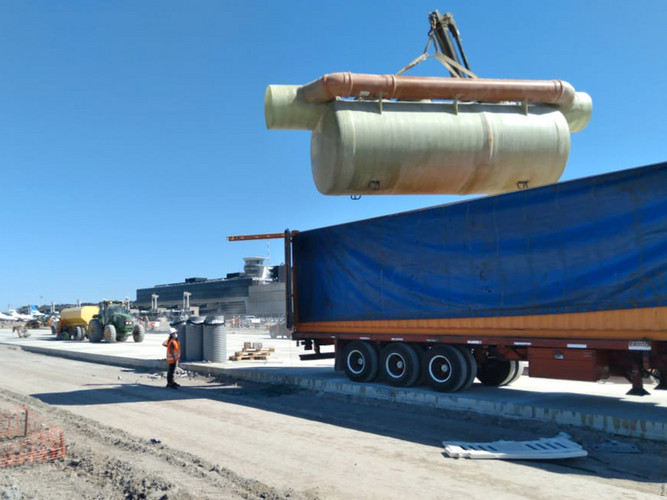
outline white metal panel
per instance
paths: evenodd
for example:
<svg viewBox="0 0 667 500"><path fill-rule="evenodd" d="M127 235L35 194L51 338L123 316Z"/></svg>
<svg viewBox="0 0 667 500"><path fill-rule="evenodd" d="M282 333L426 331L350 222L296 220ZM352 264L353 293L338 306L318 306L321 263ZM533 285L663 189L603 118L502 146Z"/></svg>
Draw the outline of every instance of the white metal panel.
<svg viewBox="0 0 667 500"><path fill-rule="evenodd" d="M532 441L500 441L484 443L480 442L443 442L446 455L453 458L488 459L520 459L543 460L583 457L589 454L580 445L570 440L570 436L565 433L560 433L554 438L543 438Z"/></svg>

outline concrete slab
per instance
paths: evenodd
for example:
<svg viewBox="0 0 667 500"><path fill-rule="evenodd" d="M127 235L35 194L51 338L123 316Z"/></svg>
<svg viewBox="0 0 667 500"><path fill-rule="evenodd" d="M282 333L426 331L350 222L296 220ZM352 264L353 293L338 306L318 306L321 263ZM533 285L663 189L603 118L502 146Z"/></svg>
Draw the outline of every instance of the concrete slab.
<svg viewBox="0 0 667 500"><path fill-rule="evenodd" d="M261 342L265 348L274 347L275 351L265 360L217 363L199 362L182 362L181 367L204 375L221 376L272 384L289 384L311 390L412 405L479 413L519 419L529 419L583 427L629 437L667 441L667 391L649 390L652 394L642 397L625 395L631 386L627 383L600 383L578 382L523 377L510 387L492 388L476 383L467 391L451 394L436 392L424 387L396 388L380 383L357 383L349 380L342 373L333 371L333 360L301 361L298 356L303 352L289 339L271 339L266 330L240 329L227 331L227 355L241 350L245 342ZM165 349L161 344L166 338L166 332L148 333L143 343L126 342L113 344L55 340L48 330L30 330L30 338L21 338L7 329L0 329L0 344L17 346L28 351L86 361L139 368L165 370Z"/></svg>

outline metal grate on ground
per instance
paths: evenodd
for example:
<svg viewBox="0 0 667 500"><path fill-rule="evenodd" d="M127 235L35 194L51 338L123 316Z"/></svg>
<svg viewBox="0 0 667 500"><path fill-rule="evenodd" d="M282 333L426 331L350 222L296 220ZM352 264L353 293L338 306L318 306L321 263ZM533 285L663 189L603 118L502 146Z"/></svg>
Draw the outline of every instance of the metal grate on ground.
<svg viewBox="0 0 667 500"><path fill-rule="evenodd" d="M488 459L536 459L540 460L575 458L587 456L587 452L578 444L570 440L570 436L565 433L560 433L552 438L543 438L531 441L500 441L483 443L455 442L442 441L446 455L453 458Z"/></svg>

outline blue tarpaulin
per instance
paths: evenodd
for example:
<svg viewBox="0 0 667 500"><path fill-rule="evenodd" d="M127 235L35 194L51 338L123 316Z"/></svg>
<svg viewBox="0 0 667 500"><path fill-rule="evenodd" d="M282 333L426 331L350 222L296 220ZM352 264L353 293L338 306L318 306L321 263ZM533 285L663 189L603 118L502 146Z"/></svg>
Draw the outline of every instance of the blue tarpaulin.
<svg viewBox="0 0 667 500"><path fill-rule="evenodd" d="M295 269L296 309L300 322L327 321L422 319L549 314L661 306L667 303L667 162L518 192L456 203L297 233L293 240L293 260Z"/></svg>

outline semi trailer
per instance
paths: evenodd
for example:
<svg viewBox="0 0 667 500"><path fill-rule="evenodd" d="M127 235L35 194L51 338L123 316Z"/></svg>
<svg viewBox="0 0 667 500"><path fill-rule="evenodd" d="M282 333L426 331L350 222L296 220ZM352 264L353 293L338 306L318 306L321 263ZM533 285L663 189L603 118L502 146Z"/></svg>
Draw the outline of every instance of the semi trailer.
<svg viewBox="0 0 667 500"><path fill-rule="evenodd" d="M530 377L592 381L623 375L633 384L629 394L646 394L642 379L654 376L659 390L667 387L667 162L560 183L312 230L229 238L233 240L284 236L287 274L287 326L293 328L292 338L312 353L305 358L335 357L335 370L343 370L351 380L365 382L381 379L397 387L425 383L440 391L453 392L465 389L477 378L483 385L500 386L514 382L527 363ZM320 348L334 345L334 354Z"/></svg>
<svg viewBox="0 0 667 500"><path fill-rule="evenodd" d="M511 384L528 367L530 376L593 381L620 374L632 382L631 394L644 394L643 379L654 376L662 390L667 381L667 162L558 184L570 153L570 134L583 130L592 116L592 98L564 81L503 80L479 78L470 71L452 15L431 12L429 40L441 48L434 56L448 68L451 78L403 76L404 72L428 57L427 51L395 75L332 73L304 85L268 85L265 95L265 121L268 129L311 130L311 168L317 189L325 195L483 194L487 197L312 230L236 237L229 240L285 237L287 328L293 328L292 338L312 352L307 358L335 357L335 367L360 383L380 379L399 387L425 382L439 391L455 392L469 387L475 379L491 387ZM334 352L324 352L321 347L334 345Z"/></svg>

